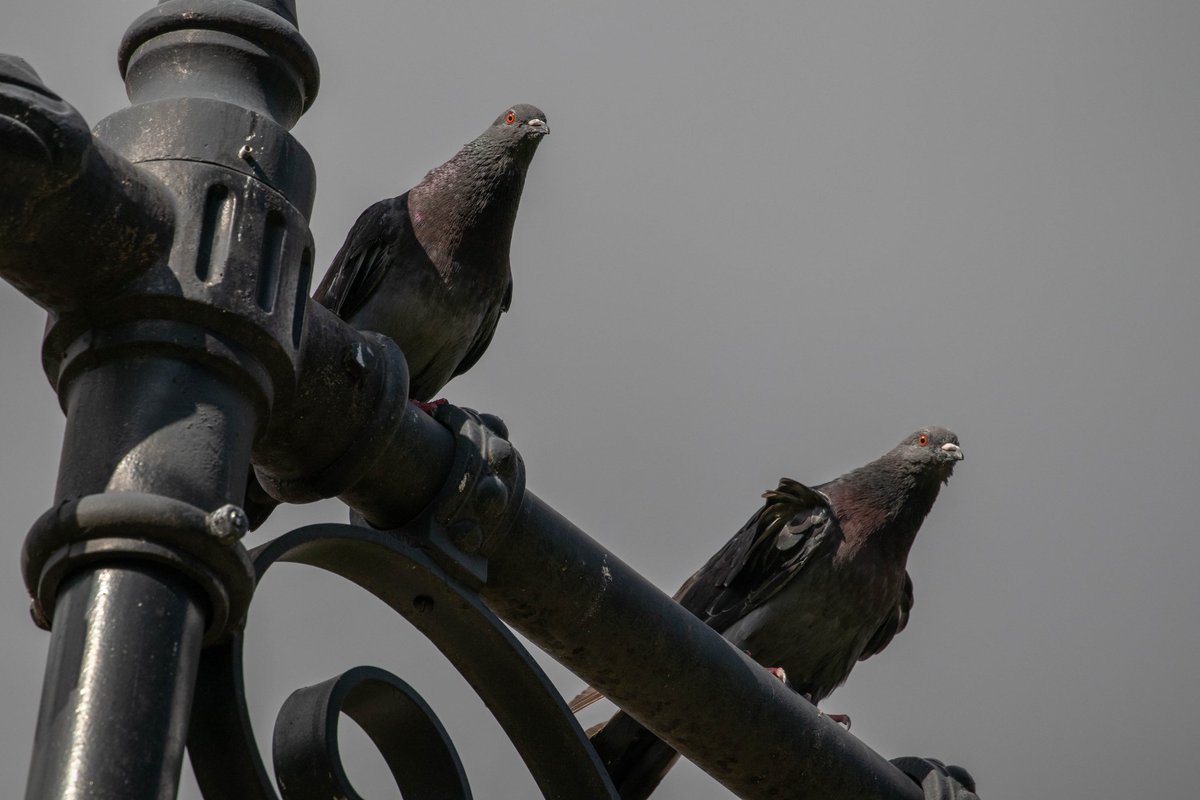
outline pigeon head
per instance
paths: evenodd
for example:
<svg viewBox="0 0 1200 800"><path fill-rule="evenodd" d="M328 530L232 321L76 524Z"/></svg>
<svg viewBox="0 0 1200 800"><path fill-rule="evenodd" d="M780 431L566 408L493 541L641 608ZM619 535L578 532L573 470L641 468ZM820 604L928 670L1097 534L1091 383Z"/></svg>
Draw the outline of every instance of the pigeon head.
<svg viewBox="0 0 1200 800"><path fill-rule="evenodd" d="M928 426L915 431L900 443L893 452L906 461L924 470L934 471L943 481L948 480L955 464L964 459L957 435L945 428L937 426Z"/></svg>
<svg viewBox="0 0 1200 800"><path fill-rule="evenodd" d="M510 147L528 147L532 150L541 139L549 133L546 115L539 109L527 103L513 106L497 117L493 124L484 132L483 137L495 142L502 143Z"/></svg>

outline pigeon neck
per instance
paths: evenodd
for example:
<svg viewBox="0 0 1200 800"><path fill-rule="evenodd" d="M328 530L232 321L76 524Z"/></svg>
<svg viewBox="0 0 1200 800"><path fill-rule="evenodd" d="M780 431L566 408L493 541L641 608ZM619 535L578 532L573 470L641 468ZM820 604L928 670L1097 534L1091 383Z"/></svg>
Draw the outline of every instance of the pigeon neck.
<svg viewBox="0 0 1200 800"><path fill-rule="evenodd" d="M902 461L885 458L845 475L823 490L831 497L844 532L854 532L858 541L850 544L857 549L865 548L884 553L896 563L903 566L920 527L936 500L941 484L939 478Z"/></svg>
<svg viewBox="0 0 1200 800"><path fill-rule="evenodd" d="M445 164L429 173L423 181L410 192L409 205L415 232L434 262L445 271L455 269L474 254L507 256L528 162L510 149L489 148L473 141Z"/></svg>

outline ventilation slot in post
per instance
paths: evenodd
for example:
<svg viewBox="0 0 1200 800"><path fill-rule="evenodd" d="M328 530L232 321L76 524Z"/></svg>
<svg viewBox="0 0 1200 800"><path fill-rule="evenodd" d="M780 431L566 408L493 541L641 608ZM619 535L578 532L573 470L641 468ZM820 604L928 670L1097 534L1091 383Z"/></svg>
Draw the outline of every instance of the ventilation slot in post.
<svg viewBox="0 0 1200 800"><path fill-rule="evenodd" d="M205 201L195 268L197 278L203 282L219 282L223 275L223 269L228 257L234 209L234 199L226 186L214 185L209 188Z"/></svg>
<svg viewBox="0 0 1200 800"><path fill-rule="evenodd" d="M311 247L305 247L302 254L300 271L296 293L296 303L294 311L292 327L293 346L299 348L301 341L309 288L312 276L313 264L313 253Z"/></svg>
<svg viewBox="0 0 1200 800"><path fill-rule="evenodd" d="M282 214L276 211L270 211L267 217L263 240L263 249L258 282L257 303L262 310L268 312L273 311L277 297L286 222Z"/></svg>

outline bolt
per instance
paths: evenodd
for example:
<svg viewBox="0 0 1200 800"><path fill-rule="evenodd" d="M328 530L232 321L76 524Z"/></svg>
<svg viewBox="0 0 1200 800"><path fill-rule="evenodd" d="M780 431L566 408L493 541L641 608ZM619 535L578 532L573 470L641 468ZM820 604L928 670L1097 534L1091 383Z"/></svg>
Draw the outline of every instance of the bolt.
<svg viewBox="0 0 1200 800"><path fill-rule="evenodd" d="M248 519L243 509L233 504L227 504L215 510L208 515L207 523L210 534L225 544L230 544L242 538L248 531Z"/></svg>

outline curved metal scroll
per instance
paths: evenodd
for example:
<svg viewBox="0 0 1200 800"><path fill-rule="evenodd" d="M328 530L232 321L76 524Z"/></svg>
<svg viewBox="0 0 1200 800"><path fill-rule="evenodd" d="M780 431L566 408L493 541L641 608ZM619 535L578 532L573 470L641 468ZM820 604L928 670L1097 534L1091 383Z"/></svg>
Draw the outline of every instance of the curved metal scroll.
<svg viewBox="0 0 1200 800"><path fill-rule="evenodd" d="M309 564L345 577L376 596L407 619L444 653L486 704L518 750L545 798L618 798L589 741L548 678L507 627L484 606L477 596L449 576L416 546L398 535L349 525L320 524L294 530L251 552L258 581L275 561ZM242 664L244 634L240 632L202 652L187 747L204 797L273 800L277 798L255 744L245 700ZM407 775L414 762L395 751L400 744L396 736L377 736L373 732L403 723L389 716L385 725L378 717L364 726L385 757L402 789L418 777ZM354 701L347 696L323 706L328 715L342 709L358 721ZM281 769L280 786L288 800L338 794L293 794ZM361 678L352 670L332 682L310 688L314 691ZM378 669L369 673L397 687L403 683ZM461 788L438 797L470 797L464 779ZM422 724L440 726L430 711ZM323 768L341 770L322 754ZM428 761L417 760L420 770L432 770ZM448 749L448 758L457 759L447 740L440 739ZM335 788L353 798L348 785ZM319 751L309 742L309 756ZM319 730L331 730L324 721Z"/></svg>
<svg viewBox="0 0 1200 800"><path fill-rule="evenodd" d="M343 711L361 726L383 754L405 800L472 800L463 766L443 726L423 699L406 683L387 672L373 667L357 667L325 682L294 692L285 702L275 724L273 750L276 773L285 796L297 800L323 800L334 797L360 800L341 767L336 725Z"/></svg>

